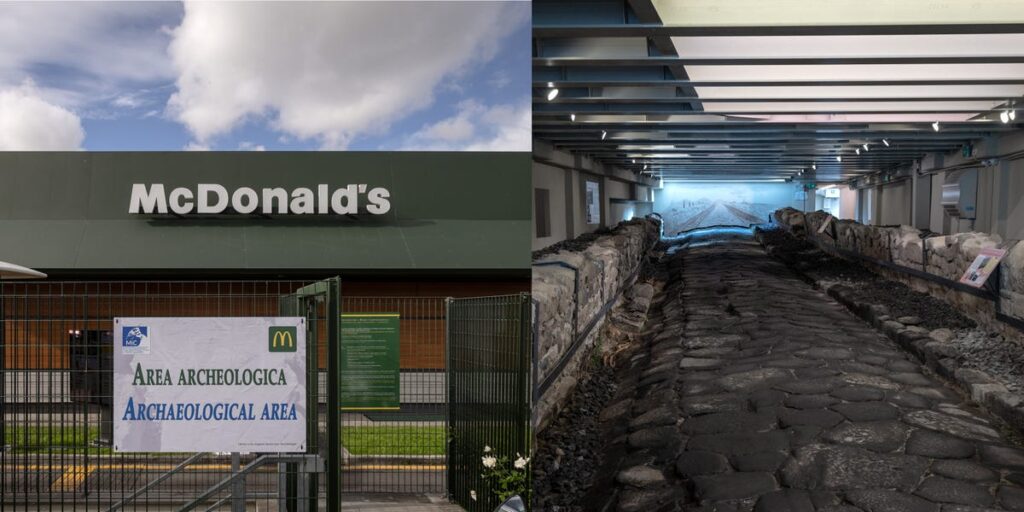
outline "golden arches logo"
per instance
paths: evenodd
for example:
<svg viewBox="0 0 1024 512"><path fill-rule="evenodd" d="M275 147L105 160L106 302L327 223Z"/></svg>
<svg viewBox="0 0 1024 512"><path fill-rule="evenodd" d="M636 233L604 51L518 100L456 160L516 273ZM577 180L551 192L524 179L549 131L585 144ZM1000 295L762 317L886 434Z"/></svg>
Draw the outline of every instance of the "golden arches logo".
<svg viewBox="0 0 1024 512"><path fill-rule="evenodd" d="M269 350L272 352L296 352L296 327L270 327L269 338Z"/></svg>

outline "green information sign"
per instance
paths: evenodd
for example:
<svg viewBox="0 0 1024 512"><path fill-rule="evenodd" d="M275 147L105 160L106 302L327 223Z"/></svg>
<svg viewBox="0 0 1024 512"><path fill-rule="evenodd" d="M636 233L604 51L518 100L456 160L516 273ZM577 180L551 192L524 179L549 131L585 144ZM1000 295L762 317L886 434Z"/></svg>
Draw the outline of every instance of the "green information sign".
<svg viewBox="0 0 1024 512"><path fill-rule="evenodd" d="M400 315L396 313L354 313L341 315L341 388L340 393L342 410L398 410L400 405L399 390L400 381L399 368L399 327Z"/></svg>

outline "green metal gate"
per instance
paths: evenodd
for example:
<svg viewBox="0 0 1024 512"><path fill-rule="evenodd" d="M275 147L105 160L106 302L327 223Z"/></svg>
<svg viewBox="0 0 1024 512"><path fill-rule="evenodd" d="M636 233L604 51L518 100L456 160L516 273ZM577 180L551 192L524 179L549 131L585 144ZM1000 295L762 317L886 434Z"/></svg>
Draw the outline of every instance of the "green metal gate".
<svg viewBox="0 0 1024 512"><path fill-rule="evenodd" d="M0 510L95 510L178 509L227 510L316 510L325 499L331 510L339 510L340 501L338 481L339 446L338 423L337 407L325 407L335 402L337 342L340 289L339 278L313 283L286 281L232 281L6 282L0 285L0 370ZM308 448L306 454L114 453L111 448L112 368L110 362L112 319L119 316L278 316L283 315L307 317ZM326 375L317 370L326 357ZM327 422L319 411L326 408Z"/></svg>
<svg viewBox="0 0 1024 512"><path fill-rule="evenodd" d="M529 489L530 465L516 466L516 460L528 461L531 444L530 409L531 302L529 294L463 299L448 299L447 318L449 446L447 470L450 497L470 512L490 512L499 505L502 497L494 481L485 476L494 472L504 472L523 478L525 489ZM522 495L527 504L530 498Z"/></svg>

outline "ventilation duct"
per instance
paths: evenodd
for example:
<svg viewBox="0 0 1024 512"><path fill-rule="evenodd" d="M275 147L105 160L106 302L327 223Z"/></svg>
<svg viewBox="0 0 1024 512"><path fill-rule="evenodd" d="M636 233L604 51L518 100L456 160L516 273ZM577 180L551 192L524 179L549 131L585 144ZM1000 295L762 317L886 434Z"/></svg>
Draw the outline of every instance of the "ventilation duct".
<svg viewBox="0 0 1024 512"><path fill-rule="evenodd" d="M976 168L946 172L942 190L942 207L948 216L971 220L976 218L976 207L978 172Z"/></svg>

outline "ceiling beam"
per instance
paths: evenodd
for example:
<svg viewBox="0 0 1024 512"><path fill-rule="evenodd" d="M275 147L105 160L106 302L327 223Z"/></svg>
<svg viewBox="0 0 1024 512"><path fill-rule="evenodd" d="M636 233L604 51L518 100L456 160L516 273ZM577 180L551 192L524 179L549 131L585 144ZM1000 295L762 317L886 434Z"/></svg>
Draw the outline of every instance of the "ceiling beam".
<svg viewBox="0 0 1024 512"><path fill-rule="evenodd" d="M750 80L743 81L715 80L606 80L601 79L587 80L568 80L534 81L533 86L538 88L553 85L560 88L616 87L653 87L657 86L700 87L811 87L846 86L859 87L892 86L913 86L917 87L934 86L950 86L965 85L969 86L988 85L1024 85L1024 77L1019 78L993 79L919 79L897 80L880 79L864 80L766 80L762 81Z"/></svg>
<svg viewBox="0 0 1024 512"><path fill-rule="evenodd" d="M1024 23L912 24L897 24L885 25L863 24L839 25L786 25L764 26L689 26L646 23L630 24L536 24L533 29L533 38L655 37L720 37L771 36L867 36L890 35L956 35L1011 34L1024 32Z"/></svg>
<svg viewBox="0 0 1024 512"><path fill-rule="evenodd" d="M883 103L898 102L968 102L972 101L995 102L1004 102L1021 99L1021 96L936 96L870 97L863 96L855 97L702 97L698 96L686 97L681 96L671 97L619 97L585 96L581 97L571 96L560 96L554 100L547 100L542 96L533 96L533 102L544 104L593 104L597 103L618 104L643 103L666 104L688 103L694 101L705 103L778 103L786 102L803 103L844 102L850 103L873 102ZM995 110L1012 110L1014 107L1004 105Z"/></svg>
<svg viewBox="0 0 1024 512"><path fill-rule="evenodd" d="M879 65L884 64L897 65L934 64L1011 64L1024 63L1024 55L993 55L955 56L878 56L856 57L761 57L757 58L737 57L697 58L666 56L628 57L535 57L532 64L536 67L603 67L607 66L626 67L643 67L683 65L688 66L743 66L766 65L772 66L805 65Z"/></svg>

